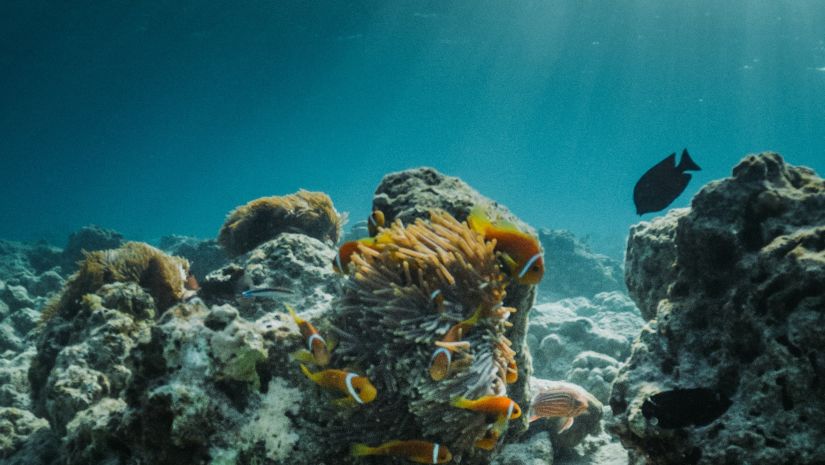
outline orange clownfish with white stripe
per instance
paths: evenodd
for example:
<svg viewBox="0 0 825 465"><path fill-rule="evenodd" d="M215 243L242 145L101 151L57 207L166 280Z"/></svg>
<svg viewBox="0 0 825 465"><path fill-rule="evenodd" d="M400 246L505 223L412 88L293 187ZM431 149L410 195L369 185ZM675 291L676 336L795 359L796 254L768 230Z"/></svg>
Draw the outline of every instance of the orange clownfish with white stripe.
<svg viewBox="0 0 825 465"><path fill-rule="evenodd" d="M462 348L470 347L468 343L460 341L481 318L482 308L480 305L471 317L452 326L439 342L435 343L438 347L434 351L431 357L429 372L432 380L439 381L445 378L449 371L452 360L452 353Z"/></svg>
<svg viewBox="0 0 825 465"><path fill-rule="evenodd" d="M347 396L336 400L335 403L340 405L349 406L359 405L368 403L374 400L377 395L377 390L367 378L348 371L333 369L328 369L313 373L308 369L305 365L301 364L301 369L305 376L320 386L327 389L340 391Z"/></svg>
<svg viewBox="0 0 825 465"><path fill-rule="evenodd" d="M311 353L313 362L320 366L326 366L330 360L330 352L325 340L319 333L312 323L299 317L292 306L285 304L285 306L294 320L298 327L307 344L307 350Z"/></svg>
<svg viewBox="0 0 825 465"><path fill-rule="evenodd" d="M334 271L338 273L347 273L351 260L351 256L355 253L359 252L359 244L369 247L373 247L376 243L376 239L372 237L369 237L346 242L340 246L332 263Z"/></svg>
<svg viewBox="0 0 825 465"><path fill-rule="evenodd" d="M437 443L419 440L392 440L374 447L371 447L365 444L353 444L351 450L351 456L394 456L404 458L415 463L434 464L440 464L449 462L452 458L452 455L448 448Z"/></svg>
<svg viewBox="0 0 825 465"><path fill-rule="evenodd" d="M496 240L495 249L502 254L502 258L510 273L511 277L521 284L535 285L542 279L544 272L544 262L540 244L536 238L520 230L513 224L506 222L492 222L479 206L473 208L467 218L467 222L471 229L483 235L486 240Z"/></svg>
<svg viewBox="0 0 825 465"><path fill-rule="evenodd" d="M452 406L490 415L495 415L498 421L502 420L507 421L521 417L521 409L515 401L506 396L484 396L474 400L467 399L463 397L459 397L451 401Z"/></svg>

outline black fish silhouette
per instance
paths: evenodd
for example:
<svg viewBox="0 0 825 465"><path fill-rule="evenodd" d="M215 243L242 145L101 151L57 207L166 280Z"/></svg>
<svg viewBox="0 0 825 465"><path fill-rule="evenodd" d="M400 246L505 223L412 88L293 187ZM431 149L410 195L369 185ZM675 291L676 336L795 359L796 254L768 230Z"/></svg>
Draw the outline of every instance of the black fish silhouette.
<svg viewBox="0 0 825 465"><path fill-rule="evenodd" d="M634 188L633 196L637 214L660 211L668 206L683 192L692 176L684 171L698 171L702 169L689 157L688 150L684 148L678 167L675 161L675 152L651 168L639 179Z"/></svg>
<svg viewBox="0 0 825 465"><path fill-rule="evenodd" d="M699 426L707 425L722 415L731 406L731 401L718 391L706 388L691 388L689 389L677 389L658 393L650 397L643 402L641 410L644 417L662 428L679 428L692 425Z"/></svg>

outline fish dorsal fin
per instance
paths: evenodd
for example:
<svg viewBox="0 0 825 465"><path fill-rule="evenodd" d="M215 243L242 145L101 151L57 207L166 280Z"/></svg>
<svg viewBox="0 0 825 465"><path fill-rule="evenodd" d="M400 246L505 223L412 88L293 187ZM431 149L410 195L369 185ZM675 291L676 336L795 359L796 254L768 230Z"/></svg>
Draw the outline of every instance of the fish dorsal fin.
<svg viewBox="0 0 825 465"><path fill-rule="evenodd" d="M467 222L471 229L479 233L484 234L487 228L491 226L491 222L487 214L480 206L476 205L471 210L467 218Z"/></svg>
<svg viewBox="0 0 825 465"><path fill-rule="evenodd" d="M672 153L660 162L659 165L666 165L670 167L676 167L676 152Z"/></svg>
<svg viewBox="0 0 825 465"><path fill-rule="evenodd" d="M682 152L679 164L677 167L678 170L682 172L687 171L700 171L701 169L692 159L689 154L686 148Z"/></svg>
<svg viewBox="0 0 825 465"><path fill-rule="evenodd" d="M522 230L518 226L511 222L502 220L495 223L495 225L498 229L510 232L524 234Z"/></svg>
<svg viewBox="0 0 825 465"><path fill-rule="evenodd" d="M291 305L285 303L284 305L287 309L289 313L290 314L297 325L300 325L306 321L299 317L294 309Z"/></svg>

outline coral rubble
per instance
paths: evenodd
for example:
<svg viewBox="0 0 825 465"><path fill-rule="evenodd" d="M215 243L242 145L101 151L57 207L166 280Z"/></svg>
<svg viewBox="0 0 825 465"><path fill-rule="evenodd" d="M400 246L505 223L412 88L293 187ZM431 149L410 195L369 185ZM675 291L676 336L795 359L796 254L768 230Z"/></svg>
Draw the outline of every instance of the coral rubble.
<svg viewBox="0 0 825 465"><path fill-rule="evenodd" d="M238 207L229 214L219 233L218 242L230 255L235 256L243 254L283 232L301 233L322 241L328 241L334 244L338 241L344 219L336 211L330 198L324 193L301 190L295 194L260 198Z"/></svg>
<svg viewBox="0 0 825 465"><path fill-rule="evenodd" d="M651 222L642 222L632 228L627 253L627 285L648 323L634 343L630 357L619 371L609 403L616 417L610 428L637 455L651 464L779 463L811 464L825 462L825 360L823 328L825 317L825 182L809 169L788 165L774 152L745 157L734 169L731 177L709 183L694 197L690 209L676 210Z"/></svg>

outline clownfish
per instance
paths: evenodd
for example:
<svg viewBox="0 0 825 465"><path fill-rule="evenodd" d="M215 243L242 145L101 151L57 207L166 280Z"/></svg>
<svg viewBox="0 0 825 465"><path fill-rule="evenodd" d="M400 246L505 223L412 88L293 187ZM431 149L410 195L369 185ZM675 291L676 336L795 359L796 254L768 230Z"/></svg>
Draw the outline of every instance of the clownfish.
<svg viewBox="0 0 825 465"><path fill-rule="evenodd" d="M496 445L500 437L500 432L498 432L496 428L489 428L486 432L482 438L475 441L474 444L475 447L485 450L492 450Z"/></svg>
<svg viewBox="0 0 825 465"><path fill-rule="evenodd" d="M562 433L570 428L574 422L574 418L586 412L589 407L588 393L578 385L560 382L554 386L540 390L532 399L530 407L530 422L547 417L560 417L564 420L558 433Z"/></svg>
<svg viewBox="0 0 825 465"><path fill-rule="evenodd" d="M379 228L383 228L385 224L385 215L381 210L375 209L368 218L367 224L369 236L374 237L378 232Z"/></svg>
<svg viewBox="0 0 825 465"><path fill-rule="evenodd" d="M351 456L367 456L371 455L392 456L401 457L413 462L428 464L436 464L447 463L452 459L452 455L448 448L439 444L421 440L392 440L374 447L369 446L366 444L353 444L351 450Z"/></svg>
<svg viewBox="0 0 825 465"><path fill-rule="evenodd" d="M351 261L351 256L359 251L358 245L362 244L368 247L374 246L376 242L376 238L368 237L369 238L364 238L347 242L341 245L332 263L334 271L338 273L346 273L346 272Z"/></svg>
<svg viewBox="0 0 825 465"><path fill-rule="evenodd" d="M508 363L506 370L505 380L507 384L511 384L515 383L518 379L518 367L515 360L511 359Z"/></svg>
<svg viewBox="0 0 825 465"><path fill-rule="evenodd" d="M510 400L506 412L503 414L499 414L494 424L489 428L485 434L485 436L475 442L474 445L478 448L486 450L492 450L495 446L502 435L505 431L509 420L512 418L514 419L520 417L520 408L516 414L518 406L514 401Z"/></svg>
<svg viewBox="0 0 825 465"><path fill-rule="evenodd" d="M482 306L479 306L471 317L452 326L437 345L439 347L432 353L429 369L429 373L432 380L439 381L445 378L449 371L452 360L452 353L467 345L459 342L480 319L482 312Z"/></svg>
<svg viewBox="0 0 825 465"><path fill-rule="evenodd" d="M336 404L345 405L365 404L374 400L377 394L377 390L366 377L342 370L332 369L328 369L314 373L310 372L306 366L301 363L301 369L305 376L317 384L324 388L337 390L346 394L346 397L336 400Z"/></svg>
<svg viewBox="0 0 825 465"><path fill-rule="evenodd" d="M506 396L484 396L478 399L472 400L462 397L455 398L451 401L451 405L455 407L496 416L497 422L510 420L519 418L521 415L521 409L515 401Z"/></svg>
<svg viewBox="0 0 825 465"><path fill-rule="evenodd" d="M520 230L513 224L506 222L492 222L480 207L474 207L467 218L467 222L471 229L483 235L486 240L496 240L496 250L502 253L502 257L513 278L520 284L538 284L544 273L544 262L540 244L536 238Z"/></svg>
<svg viewBox="0 0 825 465"><path fill-rule="evenodd" d="M307 344L307 350L312 354L312 358L315 363L320 366L326 366L330 360L330 353L325 340L311 323L299 317L292 306L285 304L285 305L291 316L292 316Z"/></svg>

